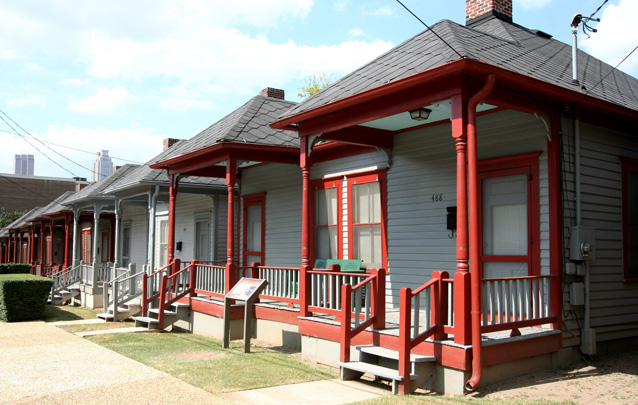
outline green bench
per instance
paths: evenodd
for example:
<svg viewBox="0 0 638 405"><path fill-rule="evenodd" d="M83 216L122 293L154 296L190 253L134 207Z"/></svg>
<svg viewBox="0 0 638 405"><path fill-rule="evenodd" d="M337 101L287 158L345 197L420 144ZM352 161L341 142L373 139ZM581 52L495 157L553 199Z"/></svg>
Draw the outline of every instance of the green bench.
<svg viewBox="0 0 638 405"><path fill-rule="evenodd" d="M314 269L329 269L329 265L340 265L340 272L355 273L365 273L365 269L361 269L362 260L355 260L333 259L315 259Z"/></svg>

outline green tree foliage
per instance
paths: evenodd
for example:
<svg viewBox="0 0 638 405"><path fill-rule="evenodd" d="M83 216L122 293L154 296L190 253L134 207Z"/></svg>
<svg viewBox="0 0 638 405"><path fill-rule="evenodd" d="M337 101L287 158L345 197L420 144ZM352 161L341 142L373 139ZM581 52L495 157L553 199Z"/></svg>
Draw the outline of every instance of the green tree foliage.
<svg viewBox="0 0 638 405"><path fill-rule="evenodd" d="M299 97L306 99L328 86L332 82L332 77L323 73L319 75L312 74L314 75L305 78L305 86L299 87L300 92L298 94Z"/></svg>
<svg viewBox="0 0 638 405"><path fill-rule="evenodd" d="M3 206L1 209L0 207L0 228L2 228L8 225L25 214L28 211L15 211L11 212L7 211Z"/></svg>

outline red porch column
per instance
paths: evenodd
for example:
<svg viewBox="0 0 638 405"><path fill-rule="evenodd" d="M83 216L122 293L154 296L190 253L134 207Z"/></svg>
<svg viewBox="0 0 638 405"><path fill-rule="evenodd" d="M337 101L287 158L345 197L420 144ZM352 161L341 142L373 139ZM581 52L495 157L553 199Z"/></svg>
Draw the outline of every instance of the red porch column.
<svg viewBox="0 0 638 405"><path fill-rule="evenodd" d="M471 344L470 289L469 255L468 219L467 180L467 96L460 94L452 97L452 135L455 139L457 158L457 173L456 177L457 187L457 211L456 215L457 227L457 248L456 252L457 262L457 270L454 276L454 340L456 344L467 345Z"/></svg>
<svg viewBox="0 0 638 405"><path fill-rule="evenodd" d="M41 222L40 231L40 262L41 266L44 266L45 262L44 261L44 248L45 242L44 233L45 235L44 229L45 225L44 221ZM44 275L44 269L45 268L41 267L42 270L41 270Z"/></svg>
<svg viewBox="0 0 638 405"><path fill-rule="evenodd" d="M167 262L170 263L174 260L175 230L175 216L176 198L178 191L179 175L171 174L170 176L169 199L169 214L168 235L167 258Z"/></svg>
<svg viewBox="0 0 638 405"><path fill-rule="evenodd" d="M236 281L236 265L234 261L234 230L235 226L234 209L234 192L237 175L237 171L236 160L233 158L229 158L226 163L226 174L227 196L227 251L226 274L226 280L225 291L227 294L234 285Z"/></svg>
<svg viewBox="0 0 638 405"><path fill-rule="evenodd" d="M33 226L29 226L28 241L28 263L31 264L33 263L33 237L34 239L33 232Z"/></svg>
<svg viewBox="0 0 638 405"><path fill-rule="evenodd" d="M300 309L299 315L303 317L308 316L308 307L310 303L311 291L310 274L307 272L313 269L310 262L310 239L310 230L310 201L311 197L310 182L310 172L313 162L309 152L310 152L309 138L303 135L300 139L300 164L302 171L302 219L301 252L300 283L299 289Z"/></svg>

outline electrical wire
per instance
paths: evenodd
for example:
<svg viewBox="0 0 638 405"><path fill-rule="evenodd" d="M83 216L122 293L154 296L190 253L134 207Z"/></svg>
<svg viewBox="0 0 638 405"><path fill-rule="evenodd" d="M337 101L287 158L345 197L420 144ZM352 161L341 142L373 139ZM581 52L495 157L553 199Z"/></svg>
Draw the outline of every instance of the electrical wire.
<svg viewBox="0 0 638 405"><path fill-rule="evenodd" d="M608 2L608 0L604 0L602 4L589 16L590 19L593 18L594 15L599 12L604 5Z"/></svg>
<svg viewBox="0 0 638 405"><path fill-rule="evenodd" d="M592 87L585 92L584 96L588 95L591 91L604 81L608 76L616 70L617 70L620 65L627 59L637 50L638 50L638 45L627 55L614 67L602 78Z"/></svg>
<svg viewBox="0 0 638 405"><path fill-rule="evenodd" d="M39 142L60 147L68 149L93 155L97 154L94 152L76 148L48 141L39 140ZM110 155L111 159L136 164L144 164L144 162L141 162L123 158L116 157ZM7 134L21 135L12 131L8 131L0 129L0 132L9 133ZM29 137L37 140L36 136L30 135Z"/></svg>
<svg viewBox="0 0 638 405"><path fill-rule="evenodd" d="M52 199L49 197L39 193L39 192L30 189L26 187L11 179L11 178L4 175L0 174L0 178L4 179L25 190L40 197L45 199L49 202L57 202L60 197L55 198L57 199Z"/></svg>
<svg viewBox="0 0 638 405"><path fill-rule="evenodd" d="M422 20L417 16L407 7L399 0L395 0L413 16L420 22L430 31L461 58L466 58L462 55L453 47L440 36L430 27Z"/></svg>

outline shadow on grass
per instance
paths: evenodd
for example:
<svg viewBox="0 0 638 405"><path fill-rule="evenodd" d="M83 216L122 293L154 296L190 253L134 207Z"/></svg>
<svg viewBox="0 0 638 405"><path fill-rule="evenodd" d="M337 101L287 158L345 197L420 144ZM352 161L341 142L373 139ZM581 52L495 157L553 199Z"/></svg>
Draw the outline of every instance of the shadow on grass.
<svg viewBox="0 0 638 405"><path fill-rule="evenodd" d="M95 319L97 311L90 310L82 307L64 306L46 305L42 318L42 320L46 322L69 321L87 319Z"/></svg>

